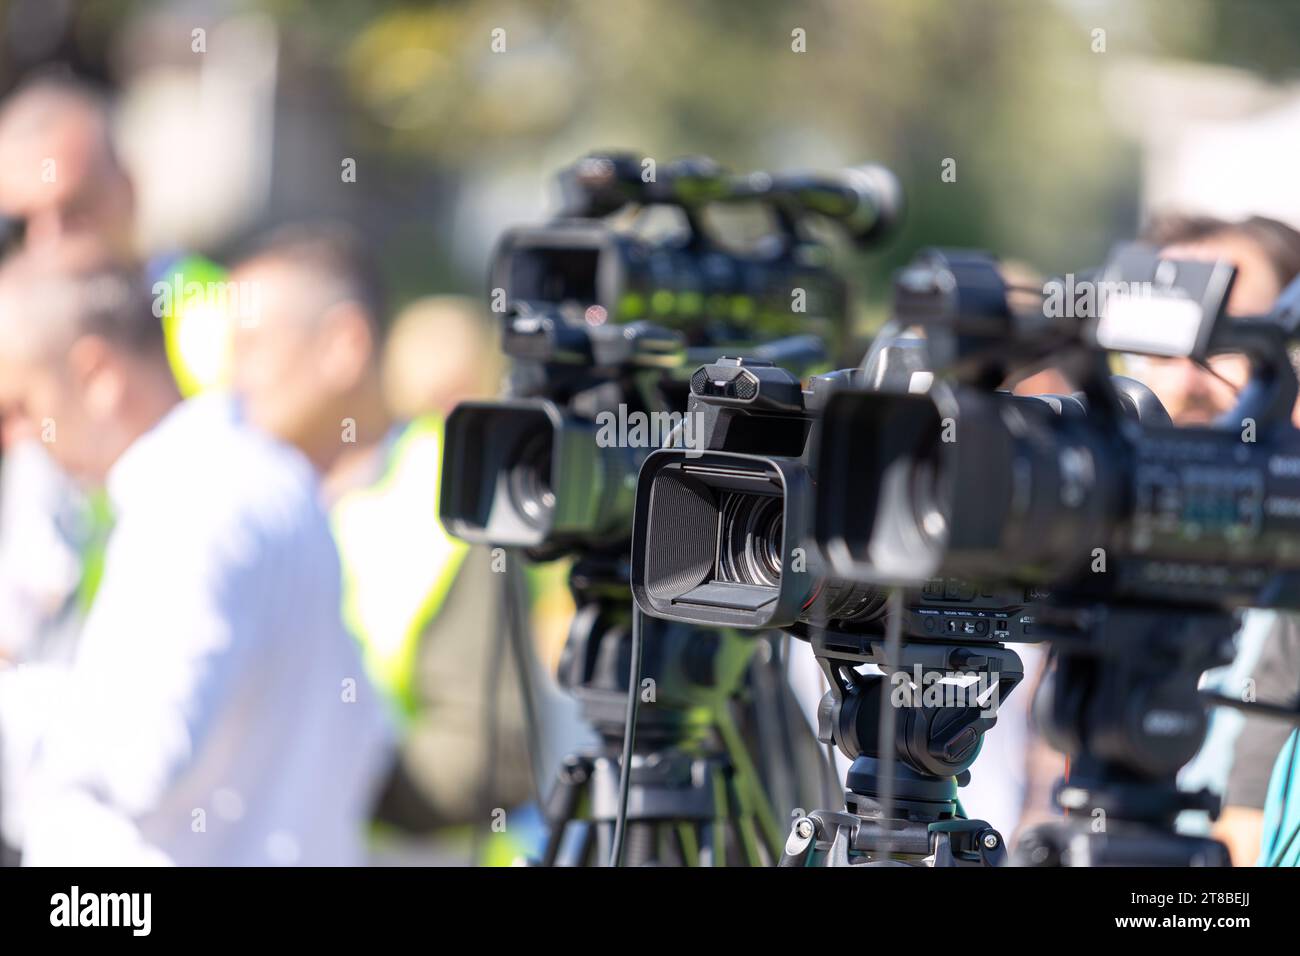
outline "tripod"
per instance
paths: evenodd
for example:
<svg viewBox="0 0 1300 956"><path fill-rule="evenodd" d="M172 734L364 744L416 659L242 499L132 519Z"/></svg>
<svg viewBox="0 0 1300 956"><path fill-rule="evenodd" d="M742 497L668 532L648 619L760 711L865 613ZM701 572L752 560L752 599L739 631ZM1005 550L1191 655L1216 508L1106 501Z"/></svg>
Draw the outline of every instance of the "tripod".
<svg viewBox="0 0 1300 956"><path fill-rule="evenodd" d="M1076 610L1044 608L1040 611L1054 646L1054 668L1041 687L1034 707L1050 743L1073 758L1068 779L1056 785L1056 803L1073 816L1065 822L1045 824L1026 832L1016 850L1017 863L1034 866L1230 866L1227 848L1214 839L1176 834L1173 822L1182 809L1198 809L1217 815L1219 800L1211 791L1183 792L1176 787L1177 771L1199 751L1208 727L1207 709L1196 688L1202 672L1231 661L1236 623L1231 614L1215 611L1180 611L1176 615L1160 608L1119 606Z"/></svg>
<svg viewBox="0 0 1300 956"><path fill-rule="evenodd" d="M629 780L626 850L627 865L767 865L775 860L781 833L731 710L757 645L754 638L723 630L708 630L649 618L645 622L640 714ZM626 573L618 564L586 557L575 566L570 583L579 605L561 661L560 682L575 696L600 739L594 747L566 757L544 809L551 830L540 863L547 866L605 865L609 858L619 804L619 774L626 705L631 620Z"/></svg>
<svg viewBox="0 0 1300 956"><path fill-rule="evenodd" d="M819 738L854 759L846 778L845 811L817 810L793 823L780 866L923 865L932 858L933 866L992 866L1006 861L1003 837L984 821L961 818L956 787L969 779L969 768L979 753L983 735L997 720L989 711L1023 678L1023 667L1017 654L997 644L974 646L932 642L908 643L889 653L879 637L823 632L809 638L831 685L819 711ZM929 679L938 673L976 676L975 690L952 691L953 703L935 702L935 688L954 686ZM855 669L866 662L880 666L881 674L861 674Z"/></svg>

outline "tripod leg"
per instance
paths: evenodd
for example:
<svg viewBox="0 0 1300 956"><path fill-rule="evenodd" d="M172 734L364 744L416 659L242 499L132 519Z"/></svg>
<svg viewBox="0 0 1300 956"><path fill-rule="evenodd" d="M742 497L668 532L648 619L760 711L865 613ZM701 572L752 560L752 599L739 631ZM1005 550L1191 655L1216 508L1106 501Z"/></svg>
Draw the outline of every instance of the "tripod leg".
<svg viewBox="0 0 1300 956"><path fill-rule="evenodd" d="M689 866L698 866L701 862L701 851L695 826L688 822L678 822L674 828L684 865Z"/></svg>
<svg viewBox="0 0 1300 956"><path fill-rule="evenodd" d="M702 828L705 835L702 847L703 854L707 861L702 857L702 865L713 866L727 866L727 832L730 809L727 798L727 785L721 767L715 764L710 770L710 778L712 783L714 816L713 820Z"/></svg>
<svg viewBox="0 0 1300 956"><path fill-rule="evenodd" d="M659 862L656 853L656 824L652 822L629 822L625 852L624 865L631 867L643 866Z"/></svg>
<svg viewBox="0 0 1300 956"><path fill-rule="evenodd" d="M614 825L613 821L601 821L594 824L598 857L597 865L604 867L609 865L613 847Z"/></svg>
<svg viewBox="0 0 1300 956"><path fill-rule="evenodd" d="M555 786L545 804L545 814L549 828L549 834L542 858L542 865L547 867L555 865L568 824L576 819L582 796L582 789L590 778L590 765L580 758L571 758L560 770Z"/></svg>
<svg viewBox="0 0 1300 956"><path fill-rule="evenodd" d="M759 836L755 819L751 816L746 815L739 818L737 825L740 843L743 848L748 865L756 867L766 865L762 843Z"/></svg>
<svg viewBox="0 0 1300 956"><path fill-rule="evenodd" d="M592 826L588 821L570 820L560 828L559 845L550 865L558 867L581 867L587 865L592 843Z"/></svg>
<svg viewBox="0 0 1300 956"><path fill-rule="evenodd" d="M744 743L733 721L730 713L724 705L715 712L715 723L723 740L725 751L731 765L737 802L743 814L756 820L761 831L769 856L773 856L782 844L784 835Z"/></svg>

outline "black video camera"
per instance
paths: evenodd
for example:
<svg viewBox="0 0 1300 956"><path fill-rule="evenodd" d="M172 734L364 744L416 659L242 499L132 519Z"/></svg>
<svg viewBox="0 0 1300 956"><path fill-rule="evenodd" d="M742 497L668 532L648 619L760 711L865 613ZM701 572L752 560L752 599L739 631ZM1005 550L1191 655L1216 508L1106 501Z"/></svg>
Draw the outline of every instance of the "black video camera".
<svg viewBox="0 0 1300 956"><path fill-rule="evenodd" d="M746 628L815 626L835 630L880 629L886 592L872 583L851 581L834 575L812 539L811 521L822 491L822 479L815 467L824 406L842 390L854 395L872 379L872 369L843 370L811 378L807 391L792 373L766 362L725 358L695 371L686 416L701 440L696 448L665 448L650 454L640 472L632 554L633 591L643 611L654 616L705 625ZM951 577L935 577L908 594L902 632L910 639L956 642L1012 642L1032 640L1031 590L1000 593Z"/></svg>
<svg viewBox="0 0 1300 956"><path fill-rule="evenodd" d="M823 430L816 536L835 573L854 580L913 585L940 574L971 578L996 586L1051 588L1056 604L1137 602L1208 608L1300 606L1300 436L1290 423L1298 385L1286 349L1294 336L1300 289L1290 288L1273 316L1243 319L1222 316L1234 272L1228 264L1166 261L1148 248L1128 244L1115 252L1095 280L1130 291L1103 299L1097 314L1080 318L1012 310L993 259L982 254L926 252L900 275L896 311L924 328L943 360L936 364L943 378L924 395L843 392L830 401ZM1109 373L1108 350L1200 359L1226 351L1248 356L1253 372L1236 405L1215 427L1174 427L1148 389ZM1049 360L1081 388L1078 398L1064 404L1010 395L995 388L1010 372Z"/></svg>
<svg viewBox="0 0 1300 956"><path fill-rule="evenodd" d="M1034 606L1029 637L1052 642L1052 664L1034 704L1048 742L1071 757L1071 777L1057 786L1057 803L1087 822L1103 812L1111 822L1103 833L1068 824L1038 827L1024 837L1017 855L1029 865L1225 864L1227 851L1214 840L1177 836L1173 821L1185 809L1217 813L1217 795L1179 790L1176 774L1203 744L1210 702L1259 710L1258 706L1198 692L1199 675L1231 660L1236 608L1300 608L1300 436L1290 422L1299 387L1286 349L1296 336L1300 286L1289 287L1270 316L1232 319L1223 314L1236 271L1225 263L1167 261L1146 246L1126 245L1086 282L1099 287L1093 309L1013 308L994 259L983 254L928 251L902 272L897 283L896 320L924 327L936 376L926 395L839 391L826 406L817 468L821 481L814 524L816 539L834 573L858 582L912 587L938 574L968 577L997 592L1010 588L1046 589ZM1109 373L1109 352L1131 352L1197 361L1225 352L1247 356L1252 372L1235 405L1212 427L1175 427L1148 388ZM1017 397L998 388L1009 375L1051 364L1081 390L1069 397ZM1283 706L1261 709L1294 720Z"/></svg>
<svg viewBox="0 0 1300 956"><path fill-rule="evenodd" d="M583 159L559 175L565 202L559 218L545 226L514 229L501 240L491 271L494 303L503 313L503 348L515 361L507 401L462 403L448 416L440 517L451 533L468 541L524 547L541 559L575 551L617 551L627 545L636 473L645 456L681 425L689 368L729 347L808 369L826 361L826 343L838 341L847 327L847 285L829 266L829 249L807 229L811 218L831 221L860 242L872 241L889 229L901 212L901 195L894 177L880 167L862 167L833 174L727 174L708 159L681 160L650 176L643 160L624 154L599 154ZM709 209L746 201L769 210L776 225L751 252L734 252L705 225ZM675 210L684 227L667 237L651 238L634 228L645 213Z"/></svg>
<svg viewBox="0 0 1300 956"><path fill-rule="evenodd" d="M627 154L594 154L558 174L564 206L556 220L541 227L515 228L504 235L494 256L490 279L506 315L505 351L515 357L591 365L602 361L589 344L591 328L647 321L680 332L685 345L709 348L700 358L714 358L724 348L803 334L834 342L845 335L847 289L844 280L829 267L829 249L807 229L810 218L829 219L857 243L869 244L890 230L901 213L901 192L893 175L880 166L862 166L827 174L728 174L710 159L682 159L652 174L644 160ZM760 239L741 251L709 219L713 211L738 204L757 205L772 214ZM676 225L665 235L653 235L638 226L664 212L675 213Z"/></svg>

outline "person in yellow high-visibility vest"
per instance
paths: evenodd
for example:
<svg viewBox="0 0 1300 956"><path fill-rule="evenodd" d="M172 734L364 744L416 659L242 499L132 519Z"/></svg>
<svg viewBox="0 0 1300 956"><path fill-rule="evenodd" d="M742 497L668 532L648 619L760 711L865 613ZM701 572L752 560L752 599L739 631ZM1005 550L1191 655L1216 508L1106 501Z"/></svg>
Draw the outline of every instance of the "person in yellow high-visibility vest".
<svg viewBox="0 0 1300 956"><path fill-rule="evenodd" d="M182 397L187 397L230 386L231 332L238 323L251 321L259 305L248 290L241 301L240 288L229 279L223 267L200 255L184 254L159 259L149 262L147 270L151 280L154 312L162 323L168 360Z"/></svg>
<svg viewBox="0 0 1300 956"><path fill-rule="evenodd" d="M255 289L260 306L253 320L235 324L232 381L253 423L298 447L319 471L343 563L345 619L361 643L370 676L385 693L404 730L401 754L380 808L380 820L410 830L427 831L462 823L490 829L493 811L524 801L528 795L526 740L517 694L502 692L493 806L482 806L486 754L484 703L488 667L510 667L490 658L499 603L488 556L447 535L436 518L443 420L437 413L396 421L385 400L380 359L384 305L376 270L356 238L338 226L289 226L271 235L235 266L230 277L242 287ZM444 380L451 403L476 391L487 355L486 321L468 317L448 328L439 352L428 356L429 375ZM455 590L475 592L457 600Z"/></svg>

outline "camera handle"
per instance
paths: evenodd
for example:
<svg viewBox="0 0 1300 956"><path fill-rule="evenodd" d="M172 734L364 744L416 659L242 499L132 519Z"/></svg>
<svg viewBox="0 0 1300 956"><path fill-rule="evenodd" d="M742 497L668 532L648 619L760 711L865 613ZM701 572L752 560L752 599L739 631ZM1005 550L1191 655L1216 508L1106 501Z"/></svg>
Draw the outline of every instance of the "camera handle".
<svg viewBox="0 0 1300 956"><path fill-rule="evenodd" d="M1247 356L1251 369L1250 378L1239 394L1237 403L1220 419L1228 428L1240 428L1243 420L1249 418L1259 423L1261 428L1276 424L1289 427L1300 388L1288 354L1289 334L1283 327L1266 319L1244 319L1222 318L1211 343L1214 353L1239 352Z"/></svg>

